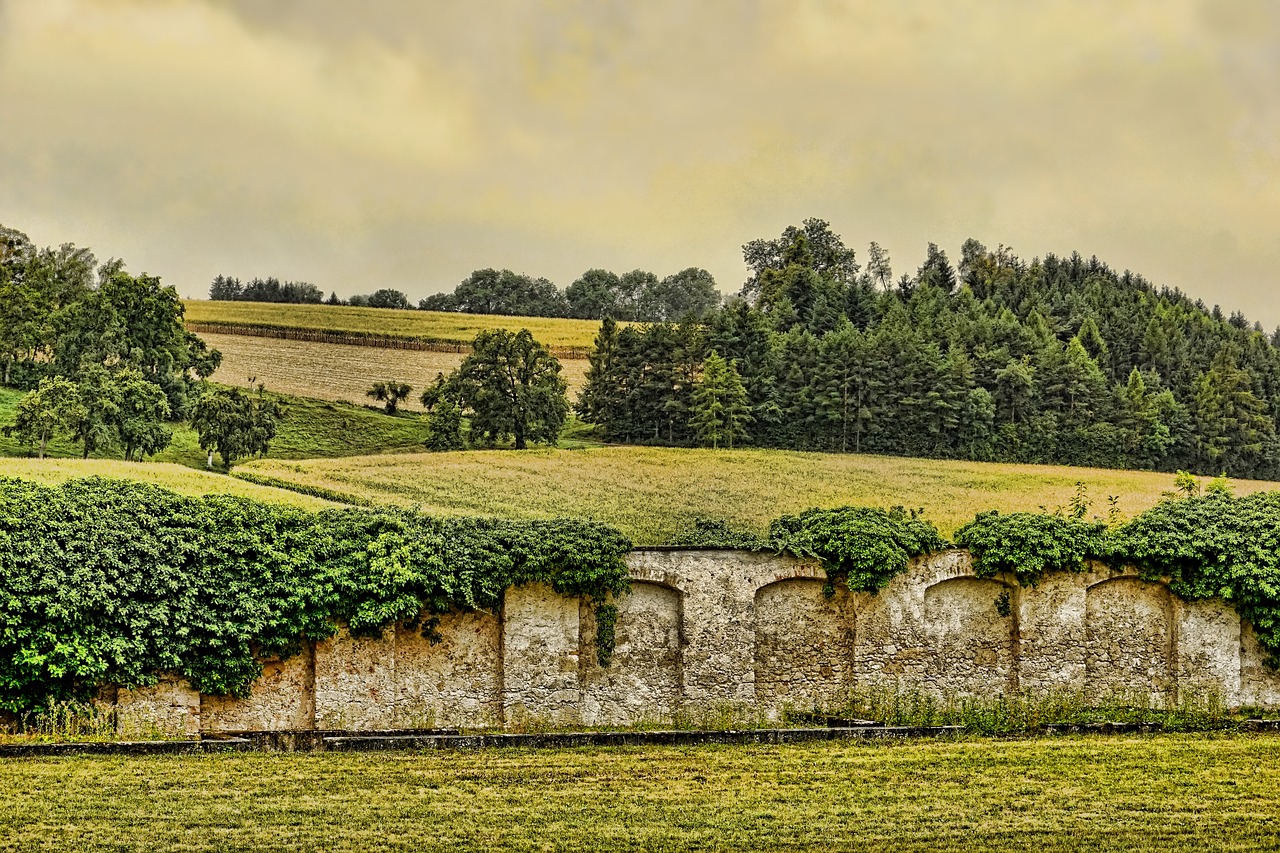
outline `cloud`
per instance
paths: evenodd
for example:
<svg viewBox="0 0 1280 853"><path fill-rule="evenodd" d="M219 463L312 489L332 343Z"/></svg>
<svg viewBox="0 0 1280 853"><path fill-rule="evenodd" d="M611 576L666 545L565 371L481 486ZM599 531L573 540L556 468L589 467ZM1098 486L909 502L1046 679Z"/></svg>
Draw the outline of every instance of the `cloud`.
<svg viewBox="0 0 1280 853"><path fill-rule="evenodd" d="M1280 314L1267 293L1280 253L1270 224L1280 218L1280 95L1274 93L1280 38L1268 3L923 2L607 2L495 0L484 4L253 2L247 0L8 0L0 37L1 219L47 242L72 238L166 276L194 295L218 271L306 278L343 293L394 285L416 296L450 287L475 267L508 266L568 282L587 267L673 269L705 265L729 291L741 282L740 244L811 215L823 216L855 246L875 239L892 251L900 271L915 269L929 240L956 250L968 235L1030 255L1079 249L1275 323Z"/></svg>

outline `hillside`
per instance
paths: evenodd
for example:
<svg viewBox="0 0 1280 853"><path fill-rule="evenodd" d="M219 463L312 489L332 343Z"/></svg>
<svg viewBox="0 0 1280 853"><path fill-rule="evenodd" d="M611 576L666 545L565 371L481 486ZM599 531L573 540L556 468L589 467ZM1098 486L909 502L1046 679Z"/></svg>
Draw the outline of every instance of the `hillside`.
<svg viewBox="0 0 1280 853"><path fill-rule="evenodd" d="M414 413L403 413L392 418L378 410L348 404L272 394L286 406L286 415L271 446L270 457L294 459L416 450L422 447L424 429L420 417ZM206 454L200 449L197 434L185 423L170 424L174 441L150 461L177 463L195 468L205 468ZM0 387L0 427L15 422L17 404L26 392ZM81 455L80 446L62 436L49 441L48 454L52 457L77 458ZM15 439L0 432L0 456L26 456L29 450ZM113 449L94 455L117 458L121 455Z"/></svg>
<svg viewBox="0 0 1280 853"><path fill-rule="evenodd" d="M514 330L527 328L539 342L551 348L589 347L599 328L598 321L539 317L520 317L341 306L200 300L183 300L187 324L208 324L346 333L351 335L401 338L466 345L481 331L498 328Z"/></svg>
<svg viewBox="0 0 1280 853"><path fill-rule="evenodd" d="M421 410L417 394L440 373L448 374L459 366L464 356L455 352L419 351L236 335L201 333L205 342L222 353L223 361L214 378L222 384L252 387L258 382L264 383L269 390L283 394L363 405L369 401L365 393L373 382L385 380L407 381L415 387L415 393L402 404L407 410ZM588 362L581 359L561 359L562 375L568 385L570 399L575 399L584 382Z"/></svg>
<svg viewBox="0 0 1280 853"><path fill-rule="evenodd" d="M158 462L127 462L111 459L82 459L48 458L44 460L0 457L0 477L14 477L49 484L56 484L72 479L95 476L132 480L152 484L185 495L225 494L249 498L270 503L292 505L313 510L338 505L331 502L291 491L263 486L220 474L195 470L178 464Z"/></svg>
<svg viewBox="0 0 1280 853"><path fill-rule="evenodd" d="M420 506L424 512L443 514L489 514L517 518L586 517L616 525L639 544L663 544L694 517L723 519L761 533L775 517L815 506L855 505L924 507L927 515L946 535L984 509L1011 511L1067 506L1075 493L1077 480L1085 483L1096 514L1107 515L1107 495L1119 495L1119 511L1128 517L1156 503L1173 485L1172 475L1149 472L758 450L723 451L632 447L605 447L576 450L480 451L281 462L268 459L248 462L241 470L304 486L315 486L384 503ZM1246 481L1232 483L1239 495L1279 487L1278 483Z"/></svg>

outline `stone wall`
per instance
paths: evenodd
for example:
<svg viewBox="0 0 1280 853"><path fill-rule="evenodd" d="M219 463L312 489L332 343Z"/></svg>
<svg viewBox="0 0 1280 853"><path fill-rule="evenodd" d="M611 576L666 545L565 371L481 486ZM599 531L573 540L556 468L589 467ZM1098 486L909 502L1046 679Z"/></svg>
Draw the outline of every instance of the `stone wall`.
<svg viewBox="0 0 1280 853"><path fill-rule="evenodd" d="M1084 573L1051 575L1034 588L1020 588L1013 578L978 579L964 551L950 551L917 561L876 595L841 591L824 595L825 575L815 564L783 556L731 551L643 550L629 555L633 590L617 601L616 646L609 667L600 666L595 645L595 614L588 602L562 597L543 585L509 589L500 613L452 614L440 620L438 643L403 625L378 637L354 637L344 630L285 661L269 661L248 700L201 696L180 678L163 679L154 687L103 691L102 703L114 704L122 734L162 731L176 735L274 729L381 729L659 723L733 708L775 714L782 709L837 708L852 690L919 690L939 694L988 696L1008 690L1067 691L1093 697L1124 695L1160 703L1215 691L1229 704L1280 709L1280 674L1266 666L1255 635L1228 604L1181 601L1163 585L1096 565Z"/></svg>

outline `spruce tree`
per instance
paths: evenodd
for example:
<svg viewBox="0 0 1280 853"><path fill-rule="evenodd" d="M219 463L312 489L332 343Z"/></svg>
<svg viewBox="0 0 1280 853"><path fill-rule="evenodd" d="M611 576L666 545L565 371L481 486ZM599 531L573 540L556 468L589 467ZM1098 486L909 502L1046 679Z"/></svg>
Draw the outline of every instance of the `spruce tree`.
<svg viewBox="0 0 1280 853"><path fill-rule="evenodd" d="M752 419L745 389L737 370L713 350L704 362L702 375L693 391L693 415L689 423L700 443L717 450L722 443L732 450L735 440L747 438L746 426Z"/></svg>

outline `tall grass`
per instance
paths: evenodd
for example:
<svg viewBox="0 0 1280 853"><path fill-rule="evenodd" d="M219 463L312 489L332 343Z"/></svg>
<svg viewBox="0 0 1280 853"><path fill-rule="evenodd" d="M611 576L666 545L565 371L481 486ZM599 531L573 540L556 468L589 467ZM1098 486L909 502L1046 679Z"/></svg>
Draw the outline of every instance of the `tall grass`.
<svg viewBox="0 0 1280 853"><path fill-rule="evenodd" d="M117 717L114 707L70 702L55 702L42 709L13 718L0 725L0 743L11 742L39 743L44 742L90 742L115 740L118 736Z"/></svg>
<svg viewBox="0 0 1280 853"><path fill-rule="evenodd" d="M290 482L407 506L442 515L494 515L533 519L560 516L590 518L615 525L640 545L663 545L696 518L724 518L734 526L762 535L773 518L809 508L853 505L925 507L925 515L947 535L982 511L1051 509L1071 504L1078 482L1084 483L1098 513L1107 514L1107 495L1118 495L1120 513L1131 516L1155 504L1173 485L1173 475L1148 472L765 450L718 450L630 447L590 447L573 450L484 451L343 458L287 463L264 460L247 463L244 470ZM1233 484L1239 494L1280 487L1277 483L1244 480Z"/></svg>
<svg viewBox="0 0 1280 853"><path fill-rule="evenodd" d="M317 305L307 305L199 300L184 300L185 319L190 322L265 326L413 338L433 341L470 343L480 331L499 328L513 330L528 329L536 340L550 347L584 347L592 345L600 324L594 320L466 314L459 313Z"/></svg>

